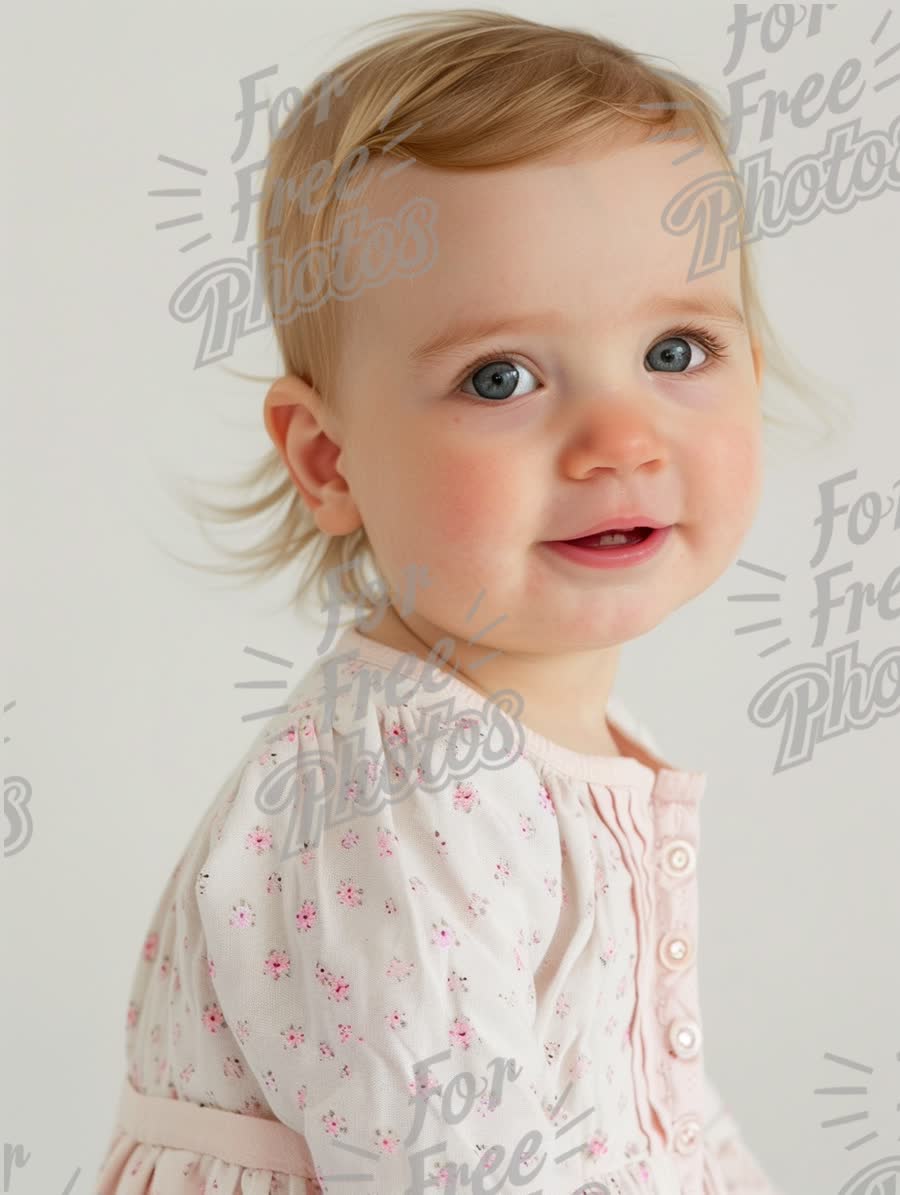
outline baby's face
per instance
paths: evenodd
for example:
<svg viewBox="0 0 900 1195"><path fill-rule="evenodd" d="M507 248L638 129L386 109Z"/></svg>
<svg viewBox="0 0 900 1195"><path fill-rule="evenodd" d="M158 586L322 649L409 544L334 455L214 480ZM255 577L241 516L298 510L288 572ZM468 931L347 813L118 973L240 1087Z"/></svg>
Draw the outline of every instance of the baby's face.
<svg viewBox="0 0 900 1195"><path fill-rule="evenodd" d="M635 140L608 150L560 153L551 163L455 173L413 165L371 185L362 196L370 219L393 216L413 195L427 196L436 206L434 265L415 278L390 281L350 300L350 328L342 349L338 389L342 451L338 461L386 582L401 596L408 570L419 566L431 584L417 587L414 622L454 635L460 642L503 617L482 641L506 651L547 651L609 646L640 636L717 579L729 565L752 520L759 499L761 432L757 364L746 328L715 313L679 311L682 301L728 303L742 311L739 252L731 250L722 269L689 281L695 235L676 237L662 227L662 214L671 198L692 180L722 169L710 150L674 166L687 142L640 144ZM546 541L573 538L606 519L633 509L672 527L660 550L639 565L599 570L572 562L546 547ZM421 357L421 347L464 323L468 341ZM695 334L671 341L687 323L709 330L724 348L718 360ZM485 594L472 620L466 617L483 589ZM681 370L664 369L673 352Z"/></svg>

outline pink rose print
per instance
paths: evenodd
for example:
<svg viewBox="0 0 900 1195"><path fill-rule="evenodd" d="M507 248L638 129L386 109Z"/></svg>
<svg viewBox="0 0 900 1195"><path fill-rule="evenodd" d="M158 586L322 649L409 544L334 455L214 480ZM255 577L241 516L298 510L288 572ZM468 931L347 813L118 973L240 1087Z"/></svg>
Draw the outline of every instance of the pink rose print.
<svg viewBox="0 0 900 1195"><path fill-rule="evenodd" d="M408 737L405 728L398 722L394 722L390 727L388 731L388 739L394 742L404 745L408 744Z"/></svg>
<svg viewBox="0 0 900 1195"><path fill-rule="evenodd" d="M358 781L353 780L347 784L344 791L346 801L354 802L358 800L360 789Z"/></svg>
<svg viewBox="0 0 900 1195"><path fill-rule="evenodd" d="M519 818L519 834L522 839L529 840L535 837L536 830L534 821L522 813Z"/></svg>
<svg viewBox="0 0 900 1195"><path fill-rule="evenodd" d="M329 998L339 1002L349 999L350 985L343 976L337 978L319 962L316 966L316 978L322 985L330 989Z"/></svg>
<svg viewBox="0 0 900 1195"><path fill-rule="evenodd" d="M538 796L539 804L541 808L555 817L556 815L555 803L550 792L544 784L540 784L538 791Z"/></svg>
<svg viewBox="0 0 900 1195"><path fill-rule="evenodd" d="M298 931L309 931L315 926L317 919L317 906L315 901L311 899L307 899L301 906L295 915L295 923Z"/></svg>
<svg viewBox="0 0 900 1195"><path fill-rule="evenodd" d="M439 925L433 922L432 925L432 944L437 946L441 949L446 950L452 945L460 946L459 940L455 934L443 918Z"/></svg>
<svg viewBox="0 0 900 1195"><path fill-rule="evenodd" d="M589 1140L586 1147L586 1151L589 1157L596 1157L605 1156L608 1152L608 1143L606 1135L600 1136L594 1135Z"/></svg>
<svg viewBox="0 0 900 1195"><path fill-rule="evenodd" d="M237 1022L235 1028L235 1034L239 1041L244 1044L249 1040L250 1034L250 1030L249 1023L243 1019Z"/></svg>
<svg viewBox="0 0 900 1195"><path fill-rule="evenodd" d="M564 992L559 994L555 1004L555 1013L557 1016L564 1017L568 1015L571 1006Z"/></svg>
<svg viewBox="0 0 900 1195"><path fill-rule="evenodd" d="M453 797L453 808L460 812L469 813L480 804L480 798L474 785L469 782L462 781L456 784Z"/></svg>
<svg viewBox="0 0 900 1195"><path fill-rule="evenodd" d="M281 1035L285 1049L291 1048L296 1049L306 1039L302 1029L297 1029L292 1023L287 1029L282 1031Z"/></svg>
<svg viewBox="0 0 900 1195"><path fill-rule="evenodd" d="M388 966L385 973L387 978L396 979L402 981L407 978L412 972L415 966L411 963L404 963L394 955L391 962Z"/></svg>
<svg viewBox="0 0 900 1195"><path fill-rule="evenodd" d="M157 952L159 937L158 933L153 932L146 938L143 949L143 957L145 961L153 961Z"/></svg>
<svg viewBox="0 0 900 1195"><path fill-rule="evenodd" d="M399 842L398 836L394 833L380 826L376 830L376 840L378 848L379 857L393 857L394 853L393 842Z"/></svg>
<svg viewBox="0 0 900 1195"><path fill-rule="evenodd" d="M591 1064L591 1060L583 1054L579 1053L574 1063L570 1065L569 1072L573 1079L578 1079L588 1070Z"/></svg>
<svg viewBox="0 0 900 1195"><path fill-rule="evenodd" d="M332 992L331 997L337 1002L341 1002L347 1000L349 996L350 985L343 976L336 980L332 983Z"/></svg>
<svg viewBox="0 0 900 1195"><path fill-rule="evenodd" d="M395 1030L406 1027L408 1023L404 1014L400 1011L396 1009L384 1017L384 1020L389 1029Z"/></svg>
<svg viewBox="0 0 900 1195"><path fill-rule="evenodd" d="M509 862L505 859L499 859L495 866L494 879L498 881L504 886L511 873Z"/></svg>
<svg viewBox="0 0 900 1195"><path fill-rule="evenodd" d="M362 898L364 889L353 884L349 878L341 881L336 891L340 903L347 907L357 907L361 906L363 902Z"/></svg>
<svg viewBox="0 0 900 1195"><path fill-rule="evenodd" d="M397 911L397 905L393 898L387 898L384 903L385 910L388 915L394 915Z"/></svg>
<svg viewBox="0 0 900 1195"><path fill-rule="evenodd" d="M245 840L245 849L252 850L259 854L271 849L273 844L273 836L271 832L257 825L254 829L247 833Z"/></svg>
<svg viewBox="0 0 900 1195"><path fill-rule="evenodd" d="M228 1077L241 1079L244 1074L244 1068L241 1060L237 1057L227 1057L223 1064L223 1074Z"/></svg>
<svg viewBox="0 0 900 1195"><path fill-rule="evenodd" d="M279 873L272 872L267 878L266 887L266 891L268 895L273 895L276 891L280 893L282 890L282 879Z"/></svg>
<svg viewBox="0 0 900 1195"><path fill-rule="evenodd" d="M282 977L286 977L290 976L290 958L284 950L273 949L269 953L263 965L263 972L276 980Z"/></svg>
<svg viewBox="0 0 900 1195"><path fill-rule="evenodd" d="M459 975L456 970L452 970L447 978L447 990L452 992L457 990L468 991L467 977Z"/></svg>
<svg viewBox="0 0 900 1195"><path fill-rule="evenodd" d="M238 904L232 906L232 910L229 918L229 925L236 927L252 927L255 923L255 913L247 900L243 900Z"/></svg>
<svg viewBox="0 0 900 1195"><path fill-rule="evenodd" d="M375 1146L383 1156L391 1156L397 1153L401 1143L400 1138L395 1135L388 1132L383 1132L376 1128L374 1134L374 1138Z"/></svg>
<svg viewBox="0 0 900 1195"><path fill-rule="evenodd" d="M358 844L360 840L360 836L358 832L354 830L348 830L342 837L340 840L340 845L345 849L350 849Z"/></svg>
<svg viewBox="0 0 900 1195"><path fill-rule="evenodd" d="M334 1052L330 1046L325 1042L319 1042L319 1055L321 1059L331 1058L335 1057Z"/></svg>
<svg viewBox="0 0 900 1195"><path fill-rule="evenodd" d="M450 1042L460 1046L467 1051L474 1042L475 1035L467 1017L461 1016L452 1021L449 1033Z"/></svg>
<svg viewBox="0 0 900 1195"><path fill-rule="evenodd" d="M295 1095L297 1107L301 1109L305 1109L307 1100L307 1089L305 1085L296 1091Z"/></svg>
<svg viewBox="0 0 900 1195"><path fill-rule="evenodd" d="M205 1007L201 1020L205 1028L212 1033L217 1033L219 1029L225 1027L226 1023L222 1011L217 1003L214 1003Z"/></svg>
<svg viewBox="0 0 900 1195"><path fill-rule="evenodd" d="M127 1011L126 1024L129 1029L136 1025L138 1018L138 1007L134 1002L130 1002Z"/></svg>

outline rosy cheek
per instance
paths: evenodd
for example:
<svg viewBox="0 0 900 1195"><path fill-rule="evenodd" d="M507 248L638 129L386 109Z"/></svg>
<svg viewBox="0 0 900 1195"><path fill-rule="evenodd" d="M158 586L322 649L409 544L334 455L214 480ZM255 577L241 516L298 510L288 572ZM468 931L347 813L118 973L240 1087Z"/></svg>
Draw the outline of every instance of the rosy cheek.
<svg viewBox="0 0 900 1195"><path fill-rule="evenodd" d="M475 544L501 537L504 520L509 518L510 502L510 484L505 481L495 458L492 468L488 462L475 460L468 454L452 454L432 463L433 468L422 474L423 498L428 504L430 526L443 545L464 547L471 550Z"/></svg>
<svg viewBox="0 0 900 1195"><path fill-rule="evenodd" d="M761 479L761 461L758 435L754 429L745 427L723 429L718 436L704 438L703 460L698 462L698 468L705 476L705 482L701 482L710 503L733 519L745 524L750 520L758 502Z"/></svg>

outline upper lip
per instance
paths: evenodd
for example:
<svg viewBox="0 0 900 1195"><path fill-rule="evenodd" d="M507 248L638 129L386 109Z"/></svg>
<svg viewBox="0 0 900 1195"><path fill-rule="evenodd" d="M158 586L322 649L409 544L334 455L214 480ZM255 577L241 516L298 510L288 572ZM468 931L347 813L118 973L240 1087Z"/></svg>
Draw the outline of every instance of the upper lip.
<svg viewBox="0 0 900 1195"><path fill-rule="evenodd" d="M662 528L670 525L639 513L623 514L609 518L599 523L565 538L565 540L582 538L608 531L625 530L639 527Z"/></svg>

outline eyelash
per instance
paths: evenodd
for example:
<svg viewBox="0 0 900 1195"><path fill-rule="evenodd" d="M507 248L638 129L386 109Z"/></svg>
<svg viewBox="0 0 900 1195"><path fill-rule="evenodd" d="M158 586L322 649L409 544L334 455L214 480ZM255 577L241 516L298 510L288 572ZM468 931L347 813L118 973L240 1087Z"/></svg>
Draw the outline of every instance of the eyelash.
<svg viewBox="0 0 900 1195"><path fill-rule="evenodd" d="M706 326L697 324L688 324L673 329L655 341L648 352L658 344L668 339L679 337L696 341L715 360L722 360L728 356L726 344L723 339ZM454 388L462 398L468 399L479 405L510 405L512 399L501 402L495 402L458 390L462 383L485 365L500 360L509 360L513 365L517 363L518 357L508 349L499 346L489 350L475 362L468 366L466 371L459 379ZM697 369L690 372L695 374L706 370L707 363ZM671 371L684 373L689 371Z"/></svg>

